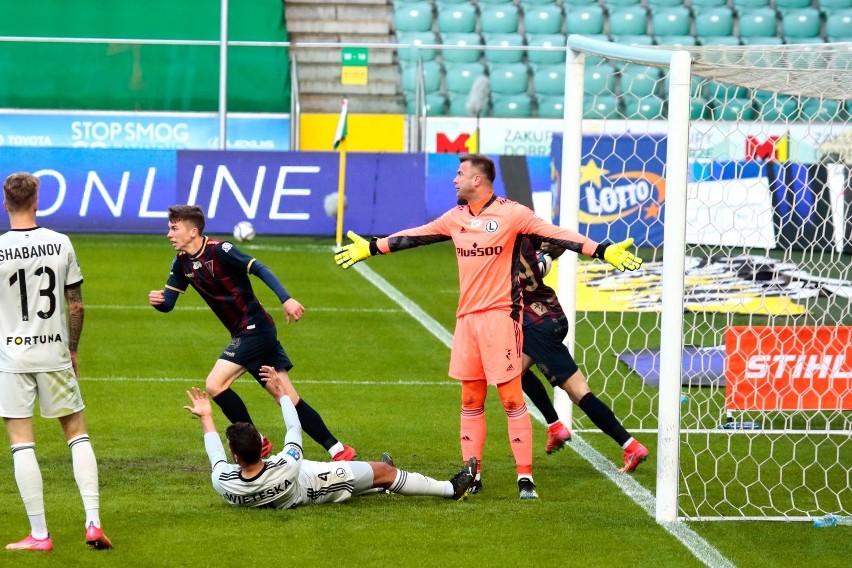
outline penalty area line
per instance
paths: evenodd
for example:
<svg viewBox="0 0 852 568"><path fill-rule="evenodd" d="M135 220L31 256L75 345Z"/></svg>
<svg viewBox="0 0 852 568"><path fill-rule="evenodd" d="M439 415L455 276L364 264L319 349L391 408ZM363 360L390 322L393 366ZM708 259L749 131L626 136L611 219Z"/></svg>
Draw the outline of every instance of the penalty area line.
<svg viewBox="0 0 852 568"><path fill-rule="evenodd" d="M621 473L611 462L581 438L575 435L575 442L569 445L598 471L609 479L653 519L655 519L655 496L629 475ZM449 348L452 344L452 334L392 285L362 262L352 267L369 282L384 293ZM713 546L681 521L658 523L664 530L676 538L697 559L710 568L734 568L734 564L726 558ZM542 415L533 406L528 405L531 415L542 424L547 424Z"/></svg>

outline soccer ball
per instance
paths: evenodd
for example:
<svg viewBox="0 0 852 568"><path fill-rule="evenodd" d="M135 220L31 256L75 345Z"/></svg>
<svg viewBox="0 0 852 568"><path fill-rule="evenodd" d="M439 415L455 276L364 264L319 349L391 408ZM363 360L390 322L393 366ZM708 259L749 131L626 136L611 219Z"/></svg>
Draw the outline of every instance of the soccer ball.
<svg viewBox="0 0 852 568"><path fill-rule="evenodd" d="M234 226L233 235L236 241L241 242L250 241L256 236L256 232L252 224L248 221L241 221Z"/></svg>

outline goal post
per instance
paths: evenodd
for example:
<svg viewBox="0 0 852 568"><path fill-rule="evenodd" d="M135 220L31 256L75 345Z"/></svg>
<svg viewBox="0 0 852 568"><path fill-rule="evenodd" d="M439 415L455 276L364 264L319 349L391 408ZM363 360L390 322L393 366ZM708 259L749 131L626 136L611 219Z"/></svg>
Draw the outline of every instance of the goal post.
<svg viewBox="0 0 852 568"><path fill-rule="evenodd" d="M566 342L587 375L592 390L607 399L629 432L639 439L656 438L656 520L805 520L827 513L850 514L852 463L852 257L852 136L846 99L852 95L852 44L657 48L631 46L573 35L567 41L559 223L603 241L635 237L646 263L636 274L623 274L570 257L562 259L557 286L571 325ZM596 436L596 429L581 412L571 418L575 431ZM556 401L561 415L571 412L567 397Z"/></svg>

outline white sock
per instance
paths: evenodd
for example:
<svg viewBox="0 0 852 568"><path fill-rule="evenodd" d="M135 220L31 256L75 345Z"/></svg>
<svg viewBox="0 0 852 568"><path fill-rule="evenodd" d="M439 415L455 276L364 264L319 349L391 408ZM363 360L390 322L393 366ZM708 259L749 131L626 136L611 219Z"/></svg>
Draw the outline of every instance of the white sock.
<svg viewBox="0 0 852 568"><path fill-rule="evenodd" d="M397 470L397 474L393 483L388 490L393 493L411 496L430 496L451 497L454 492L451 481L439 481L418 473L401 470Z"/></svg>
<svg viewBox="0 0 852 568"><path fill-rule="evenodd" d="M13 444L12 447L15 478L31 525L31 533L33 537L40 540L48 537L43 495L43 483L34 448L35 443Z"/></svg>
<svg viewBox="0 0 852 568"><path fill-rule="evenodd" d="M86 514L86 527L93 523L95 527L100 527L98 469L96 459L88 435L84 434L67 441L71 450L74 475L81 495Z"/></svg>
<svg viewBox="0 0 852 568"><path fill-rule="evenodd" d="M635 438L631 437L621 446L622 448L623 449L627 449L630 444L635 440L633 439Z"/></svg>
<svg viewBox="0 0 852 568"><path fill-rule="evenodd" d="M330 448L328 450L329 455L333 458L338 453L342 451L343 451L344 447L342 443L338 442L335 444Z"/></svg>
<svg viewBox="0 0 852 568"><path fill-rule="evenodd" d="M532 483L533 481L533 479L532 474L518 474L517 476L517 480L519 481L524 478L529 479Z"/></svg>

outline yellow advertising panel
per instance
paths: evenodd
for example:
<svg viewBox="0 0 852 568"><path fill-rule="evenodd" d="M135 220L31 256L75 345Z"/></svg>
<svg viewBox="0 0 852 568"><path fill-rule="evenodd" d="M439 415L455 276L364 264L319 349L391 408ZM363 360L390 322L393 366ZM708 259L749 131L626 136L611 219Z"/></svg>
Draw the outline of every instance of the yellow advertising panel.
<svg viewBox="0 0 852 568"><path fill-rule="evenodd" d="M405 152L405 115L365 114L353 114L349 113L346 140L347 152ZM310 114L306 113L301 115L300 126L300 140L299 151L332 151L339 114Z"/></svg>

